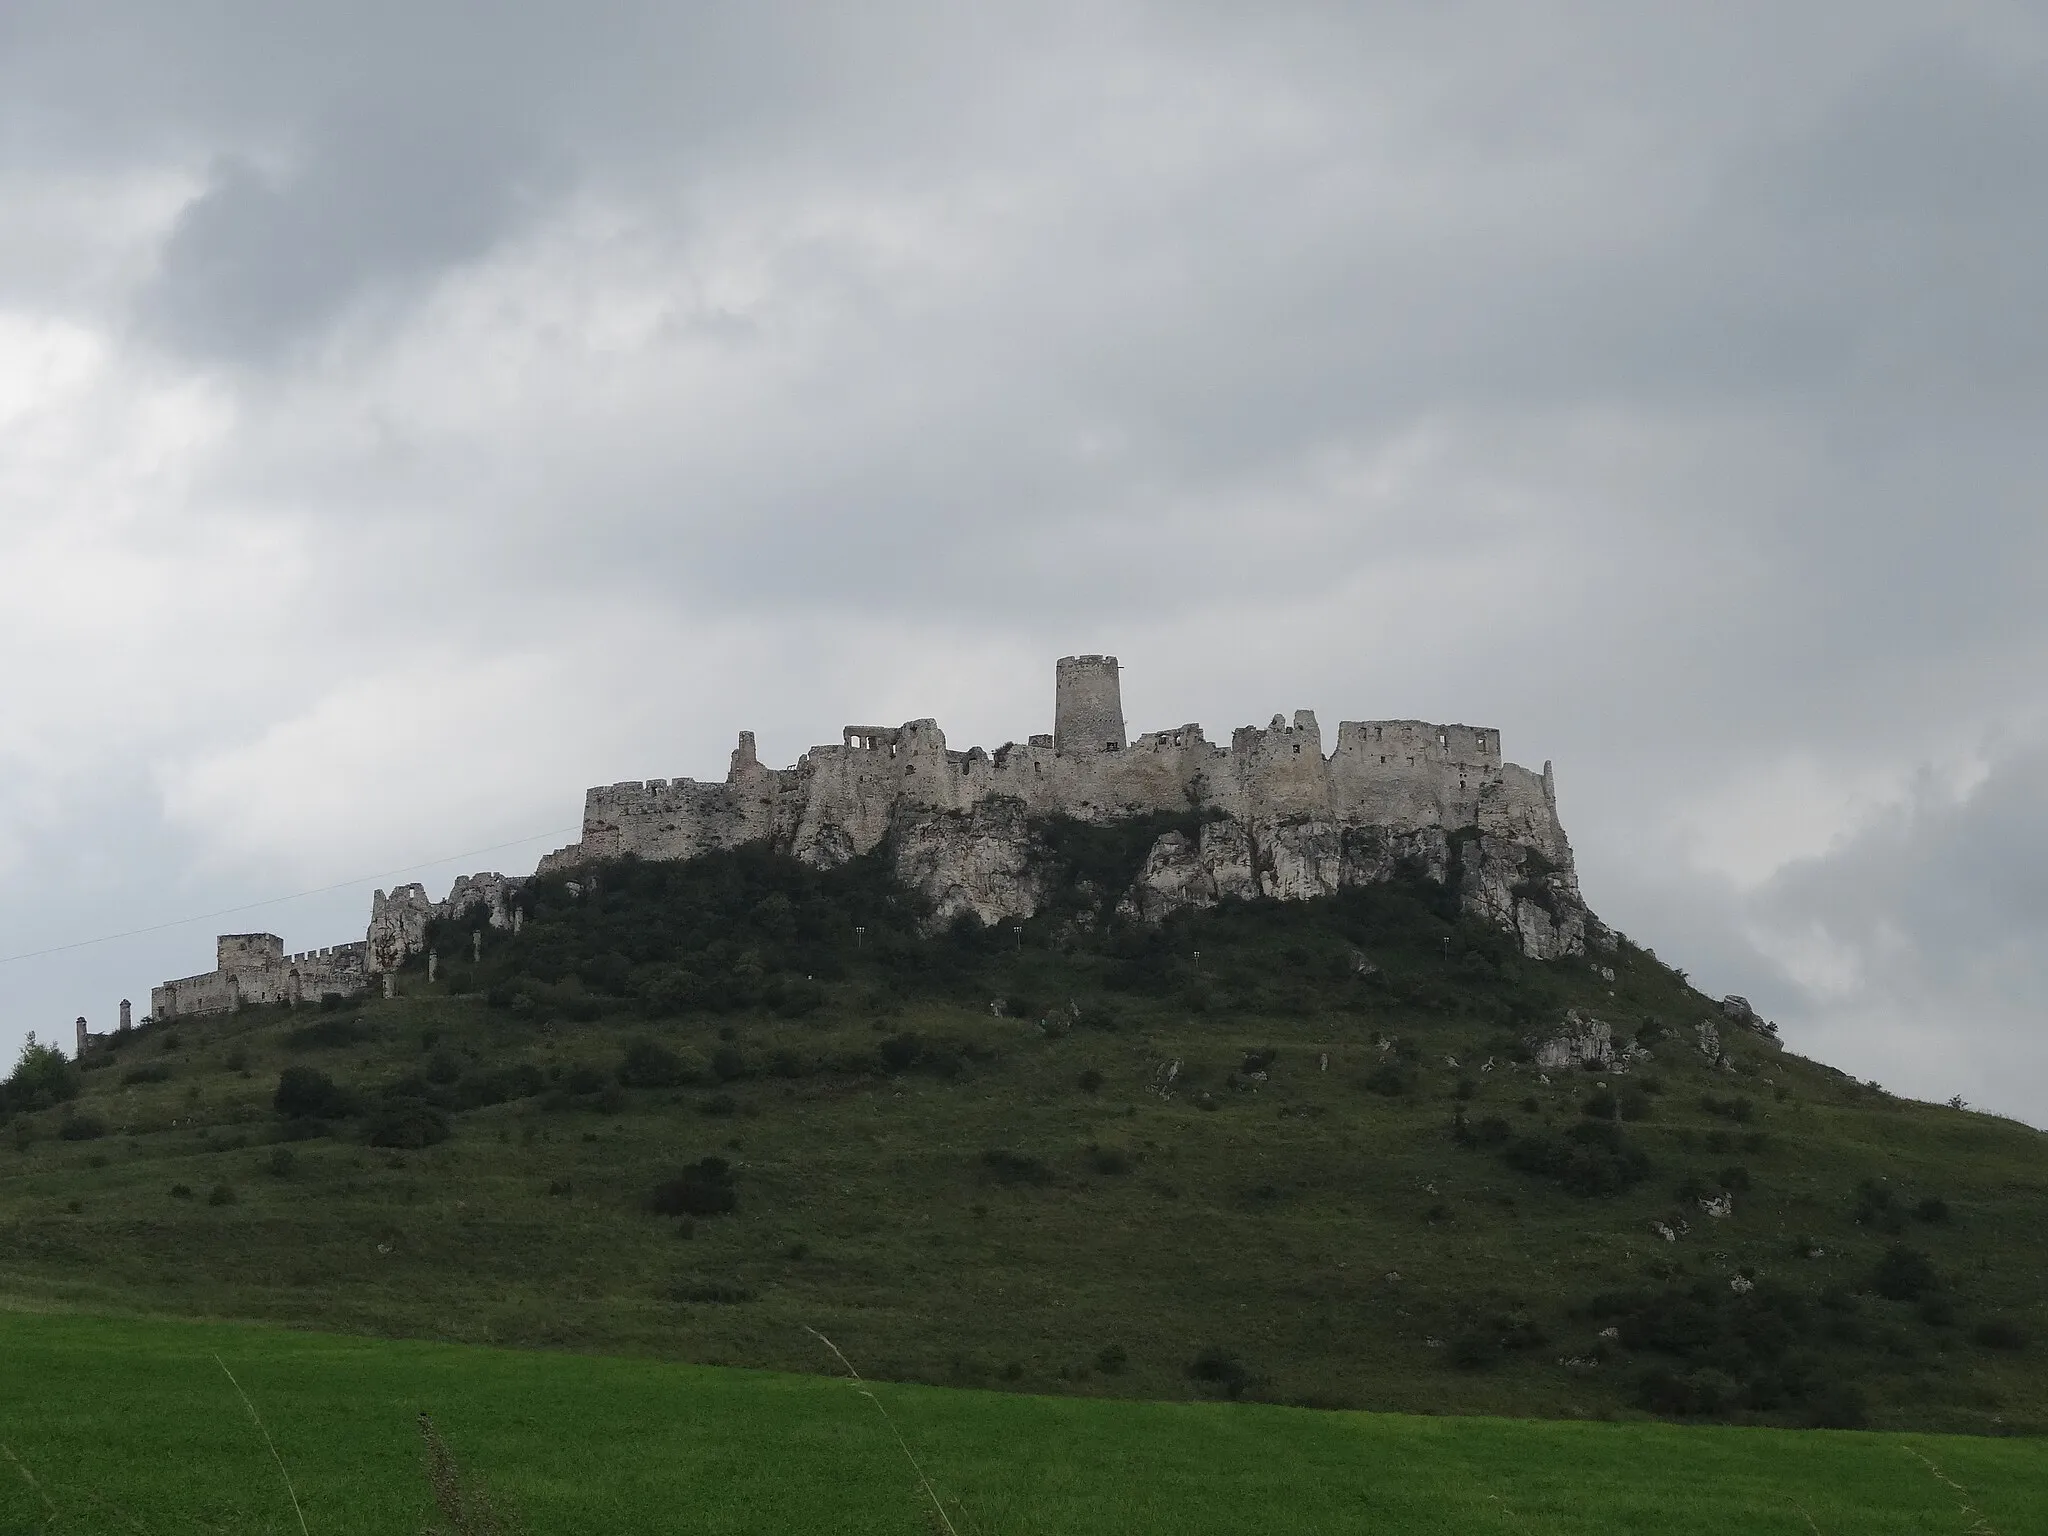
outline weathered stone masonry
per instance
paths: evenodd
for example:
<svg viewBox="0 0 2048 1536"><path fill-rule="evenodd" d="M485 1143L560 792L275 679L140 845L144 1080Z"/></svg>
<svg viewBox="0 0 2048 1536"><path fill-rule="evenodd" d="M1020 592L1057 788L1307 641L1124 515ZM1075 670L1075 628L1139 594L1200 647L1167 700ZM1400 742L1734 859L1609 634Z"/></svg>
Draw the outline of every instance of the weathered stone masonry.
<svg viewBox="0 0 2048 1536"><path fill-rule="evenodd" d="M970 913L989 923L1031 915L1042 898L1032 822L1058 814L1096 822L1187 809L1209 814L1198 840L1170 832L1155 846L1123 909L1146 920L1232 896L1302 899L1388 878L1403 860L1417 860L1438 879L1457 879L1466 908L1517 933L1525 952L1540 959L1584 951L1589 921L1556 807L1553 777L1504 762L1497 730L1408 720L1341 722L1329 755L1312 711L1235 731L1227 747L1209 742L1198 724L1126 738L1116 657L1065 657L1056 668L1055 732L994 750L951 751L935 720L846 728L840 743L815 747L786 770L761 766L752 734L742 732L725 781L638 780L587 791L581 841L540 861L543 873L626 854L665 861L760 841L823 868L873 850L890 834L897 874L932 900L935 923Z"/></svg>
<svg viewBox="0 0 2048 1536"><path fill-rule="evenodd" d="M1055 731L995 749L950 750L935 720L845 727L840 742L815 747L787 769L762 766L751 731L741 733L724 782L654 779L588 789L580 841L540 860L541 874L628 854L671 861L760 842L817 867L833 867L888 842L897 876L929 899L935 927L970 913L987 924L1032 916L1046 897L1038 826L1055 815L1102 823L1157 812L1203 812L1199 833L1159 837L1118 910L1144 922L1231 898L1299 900L1388 879L1405 864L1457 885L1464 908L1512 932L1532 959L1579 954L1604 931L1583 905L1548 763L1541 774L1504 761L1495 729L1404 720L1342 721L1327 756L1317 716L1306 710L1234 731L1228 746L1210 743L1196 723L1127 738L1115 656L1065 657L1056 664ZM155 1018L363 990L422 950L428 923L486 905L496 927L517 927L519 878L491 874L460 877L445 902L432 902L418 884L376 893L365 941L287 958L274 935L223 935L216 972L159 986L151 999Z"/></svg>

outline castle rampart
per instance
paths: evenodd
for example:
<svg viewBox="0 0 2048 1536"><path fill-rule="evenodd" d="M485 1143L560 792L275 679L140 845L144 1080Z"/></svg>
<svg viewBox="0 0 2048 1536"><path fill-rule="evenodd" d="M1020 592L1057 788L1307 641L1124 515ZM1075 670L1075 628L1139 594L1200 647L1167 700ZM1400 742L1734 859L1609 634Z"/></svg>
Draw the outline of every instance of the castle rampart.
<svg viewBox="0 0 2048 1536"><path fill-rule="evenodd" d="M1202 812L1200 836L1162 836L1123 909L1146 918L1234 897L1302 898L1391 877L1397 867L1417 867L1460 884L1465 907L1519 933L1526 953L1541 958L1583 950L1588 927L1548 763L1541 774L1504 761L1497 729L1411 720L1340 721L1327 754L1316 714L1306 709L1233 731L1228 747L1211 743L1197 723L1127 738L1116 657L1063 657L1056 666L1055 730L994 749L951 750L935 719L844 727L839 741L814 747L786 769L761 765L752 732L741 732L722 783L680 777L629 781L587 789L580 840L539 860L541 875L624 855L671 861L761 842L817 867L832 867L893 841L898 875L925 893L938 921L969 911L987 922L1031 915L1039 901L1032 822L1059 816L1104 823L1159 812ZM417 883L375 894L365 941L286 957L275 935L223 935L216 971L164 984L151 995L155 1017L361 990L423 950L428 926L487 905L492 926L517 930L519 878L489 874L458 878L446 901L434 903Z"/></svg>
<svg viewBox="0 0 2048 1536"><path fill-rule="evenodd" d="M178 1016L228 1011L251 1005L312 1002L328 995L351 996L364 990L366 943L357 942L286 955L280 937L265 933L220 936L217 942L217 966L212 972L167 982L152 989L151 1016L158 1023Z"/></svg>
<svg viewBox="0 0 2048 1536"><path fill-rule="evenodd" d="M1196 724L1126 737L1116 658L1076 655L1057 664L1056 731L995 749L950 750L936 721L921 718L898 727L848 725L837 743L815 747L786 770L760 766L750 733L743 735L723 785L679 779L593 789L587 793L582 841L541 861L544 872L623 854L668 860L761 841L823 868L869 852L908 827L919 827L918 857L935 870L944 864L927 826L935 818L955 818L981 840L971 858L1012 867L1001 897L965 905L988 919L1028 914L1031 900L1016 859L991 853L986 838L1015 820L995 808L1013 804L1026 819L1061 816L1100 822L1165 811L1200 811L1241 825L1246 887L1277 896L1308 895L1391 872L1385 849L1411 847L1448 878L1451 832L1470 827L1492 838L1481 855L1494 865L1483 910L1513 927L1528 854L1563 893L1538 905L1579 907L1570 849L1556 815L1552 781L1503 761L1497 729L1407 720L1341 721L1327 755L1318 718L1307 709L1233 732L1228 748L1212 744ZM1238 889L1238 872L1190 880L1189 889ZM1234 860L1239 844L1221 834L1203 841ZM1537 949L1582 942L1569 934L1534 942ZM1347 854L1353 832L1378 853Z"/></svg>

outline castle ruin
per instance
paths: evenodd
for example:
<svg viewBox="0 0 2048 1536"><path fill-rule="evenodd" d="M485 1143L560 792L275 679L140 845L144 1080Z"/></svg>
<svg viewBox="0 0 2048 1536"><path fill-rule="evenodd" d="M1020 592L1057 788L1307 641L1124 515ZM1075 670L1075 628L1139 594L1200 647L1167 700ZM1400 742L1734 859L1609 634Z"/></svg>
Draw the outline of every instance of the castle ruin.
<svg viewBox="0 0 2048 1536"><path fill-rule="evenodd" d="M1571 848L1558 818L1553 777L1504 761L1497 729L1406 720L1341 721L1328 751L1313 711L1234 730L1227 746L1209 742L1197 723L1127 738L1116 657L1082 654L1057 662L1053 731L994 749L951 750L935 720L844 727L840 742L814 747L786 769L761 765L752 732L742 732L722 783L682 778L624 782L587 790L580 840L539 860L540 876L626 855L669 861L760 842L816 867L832 867L887 845L897 876L926 899L934 929L968 914L987 924L1033 916L1047 894L1040 828L1049 817L1107 823L1156 813L1197 812L1199 828L1161 834L1117 910L1140 922L1231 899L1306 899L1388 879L1405 866L1457 885L1463 908L1515 934L1525 955L1540 960L1581 953L1599 928L1579 894ZM497 928L516 928L518 877L462 876L445 902L432 902L418 884L376 893L365 941L287 958L274 935L222 936L217 970L155 989L154 1018L361 991L423 949L428 924L486 905Z"/></svg>

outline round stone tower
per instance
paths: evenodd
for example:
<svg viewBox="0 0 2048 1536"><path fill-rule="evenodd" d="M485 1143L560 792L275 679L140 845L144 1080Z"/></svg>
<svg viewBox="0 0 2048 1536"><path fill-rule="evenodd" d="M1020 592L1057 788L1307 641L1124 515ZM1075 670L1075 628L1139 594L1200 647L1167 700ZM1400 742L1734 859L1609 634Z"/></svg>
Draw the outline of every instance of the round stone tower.
<svg viewBox="0 0 2048 1536"><path fill-rule="evenodd" d="M1119 666L1115 656L1083 655L1060 658L1056 664L1056 700L1054 744L1057 753L1075 755L1123 750L1127 743L1120 693Z"/></svg>

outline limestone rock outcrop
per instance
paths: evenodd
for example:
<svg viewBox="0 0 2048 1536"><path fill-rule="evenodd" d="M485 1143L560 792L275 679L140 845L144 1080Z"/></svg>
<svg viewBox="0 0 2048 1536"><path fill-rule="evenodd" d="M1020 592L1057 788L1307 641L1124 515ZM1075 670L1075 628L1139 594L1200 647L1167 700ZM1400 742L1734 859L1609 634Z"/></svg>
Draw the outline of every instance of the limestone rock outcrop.
<svg viewBox="0 0 2048 1536"><path fill-rule="evenodd" d="M991 798L967 811L905 816L891 843L894 871L901 882L919 893L928 904L925 926L934 932L967 915L989 926L1035 913L1042 900L1047 865L1021 801Z"/></svg>
<svg viewBox="0 0 2048 1536"><path fill-rule="evenodd" d="M1641 1052L1632 1042L1617 1043L1609 1023L1573 1009L1567 1011L1562 1025L1553 1033L1531 1042L1534 1063L1540 1070L1555 1071L1594 1068L1622 1071Z"/></svg>

